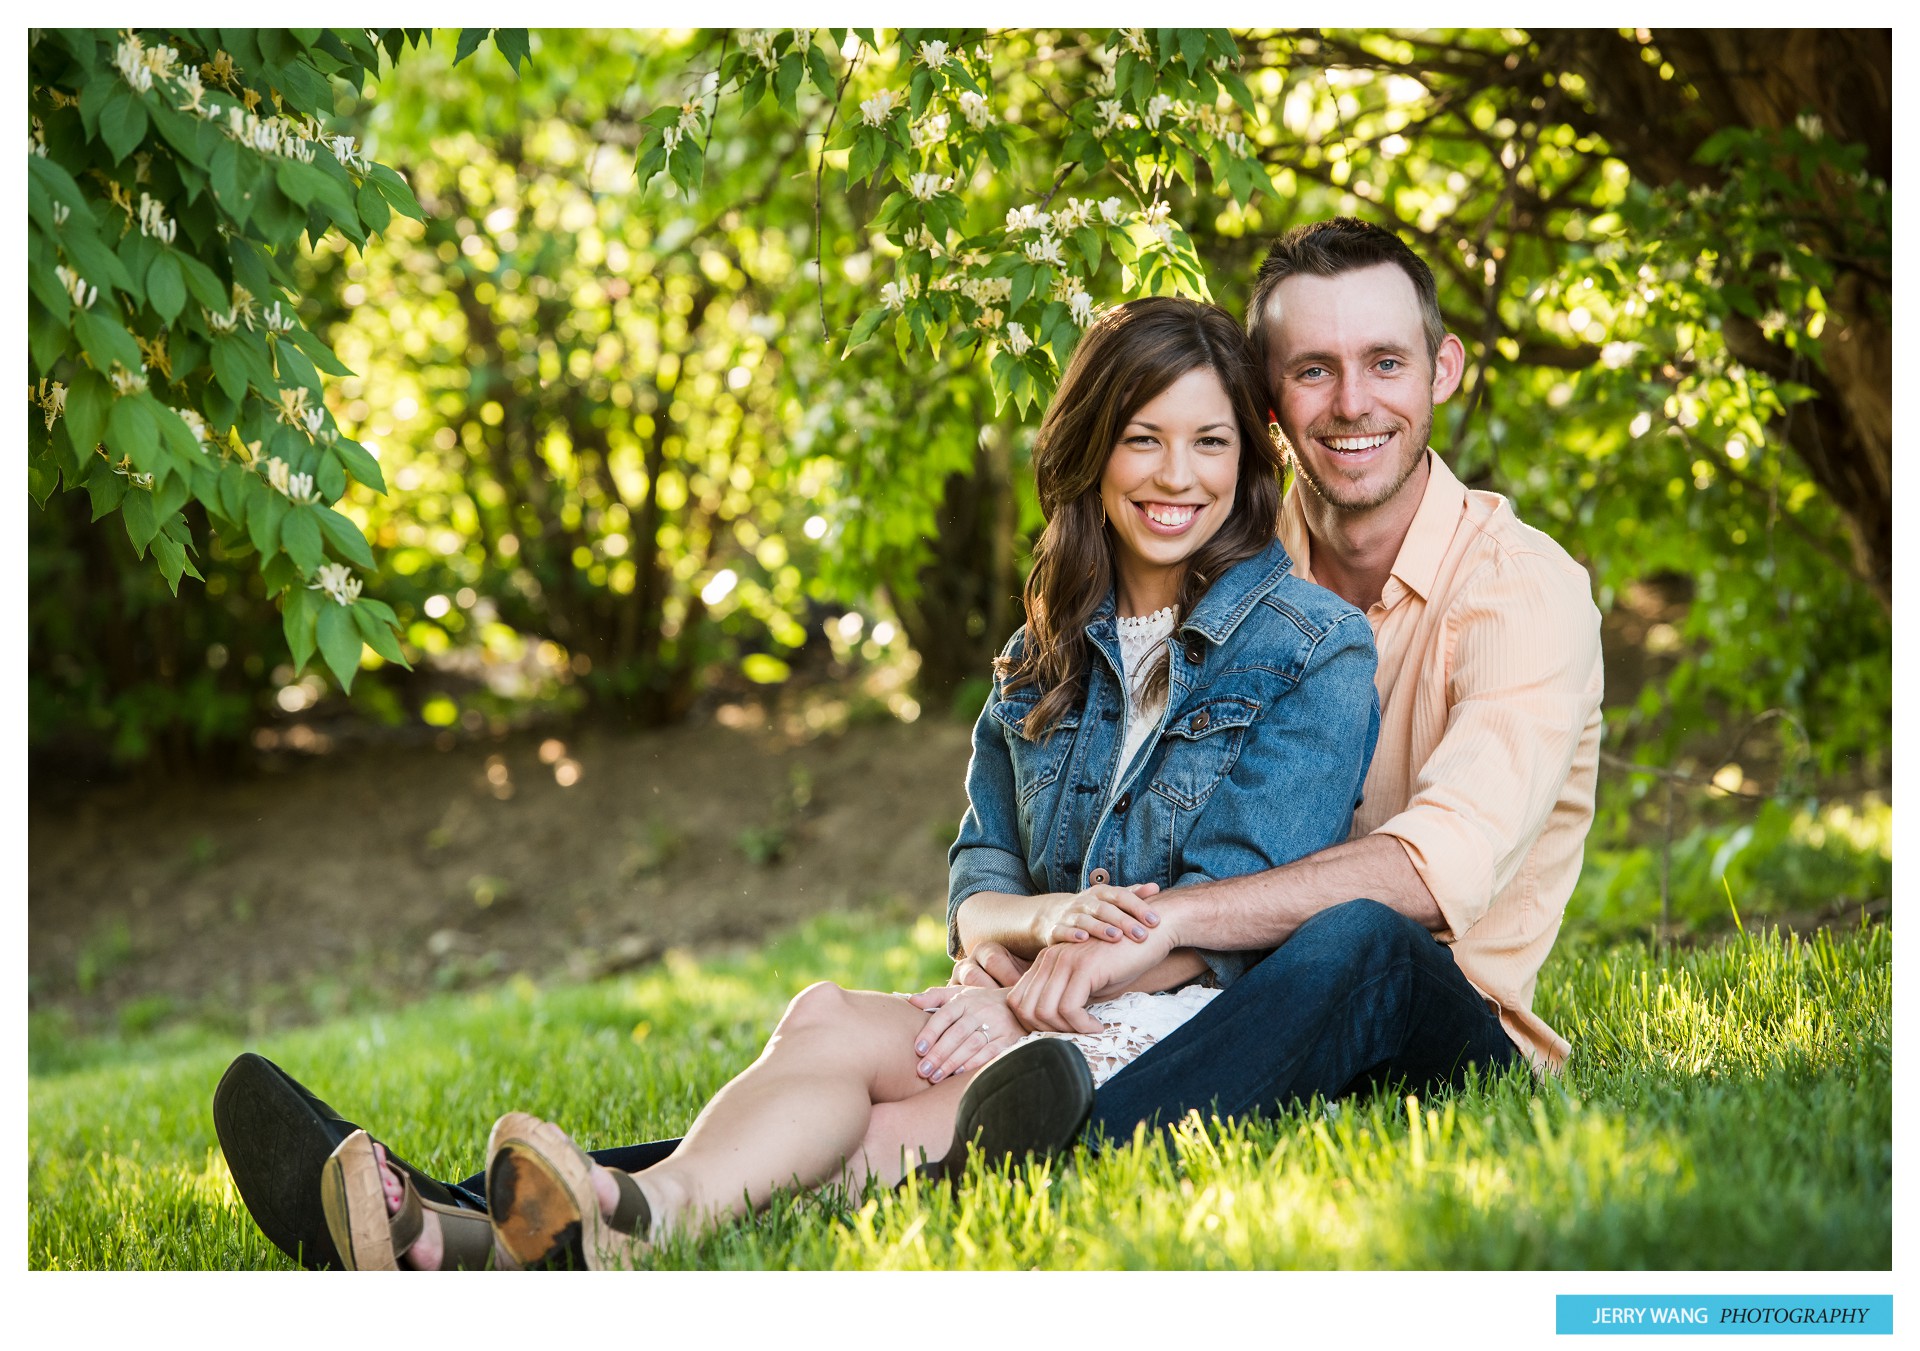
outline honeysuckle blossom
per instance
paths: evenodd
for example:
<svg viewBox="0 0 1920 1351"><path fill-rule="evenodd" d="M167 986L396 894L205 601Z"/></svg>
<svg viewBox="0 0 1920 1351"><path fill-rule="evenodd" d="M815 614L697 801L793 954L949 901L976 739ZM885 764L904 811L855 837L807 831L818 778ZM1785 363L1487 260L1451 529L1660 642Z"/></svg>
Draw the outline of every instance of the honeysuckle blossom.
<svg viewBox="0 0 1920 1351"><path fill-rule="evenodd" d="M362 584L346 565L338 563L326 563L319 566L314 575L317 580L306 589L323 591L337 603L343 606L350 606L361 593Z"/></svg>
<svg viewBox="0 0 1920 1351"><path fill-rule="evenodd" d="M962 91L958 101L960 110L971 128L978 129L985 127L992 119L992 113L987 99L981 94L971 91Z"/></svg>
<svg viewBox="0 0 1920 1351"><path fill-rule="evenodd" d="M1098 130L1103 133L1111 130L1121 122L1124 115L1123 103L1116 99L1106 99L1096 102L1096 112L1101 120Z"/></svg>
<svg viewBox="0 0 1920 1351"><path fill-rule="evenodd" d="M1060 252L1058 239L1050 235L1046 235L1037 240L1028 242L1025 246L1025 254L1030 262L1060 265L1063 261Z"/></svg>
<svg viewBox="0 0 1920 1351"><path fill-rule="evenodd" d="M1010 298L1013 280L1009 277L991 277L987 278L969 277L961 280L957 287L963 295L984 307L997 303L1005 304Z"/></svg>
<svg viewBox="0 0 1920 1351"><path fill-rule="evenodd" d="M1028 230L1035 230L1045 234L1051 230L1054 218L1048 213L1041 211L1032 204L1008 210L1005 225L1006 232L1010 234Z"/></svg>
<svg viewBox="0 0 1920 1351"><path fill-rule="evenodd" d="M138 35L128 33L115 50L114 65L128 85L138 92L145 92L151 88L153 81L153 71L145 61L146 51Z"/></svg>
<svg viewBox="0 0 1920 1351"><path fill-rule="evenodd" d="M950 49L946 42L940 40L922 41L919 48L920 60L930 68L937 69L943 66L948 59Z"/></svg>
<svg viewBox="0 0 1920 1351"><path fill-rule="evenodd" d="M792 30L795 45L803 56L810 49L812 40L812 29L803 27L797 27Z"/></svg>
<svg viewBox="0 0 1920 1351"><path fill-rule="evenodd" d="M143 191L140 198L137 216L141 234L159 239L162 243L172 244L177 232L177 223L167 218L163 204Z"/></svg>
<svg viewBox="0 0 1920 1351"><path fill-rule="evenodd" d="M974 326L981 329L990 331L1000 327L1004 319L1004 315L1001 309L993 307L989 307L982 310L981 314L974 319Z"/></svg>
<svg viewBox="0 0 1920 1351"><path fill-rule="evenodd" d="M1034 344L1021 323L1013 322L1006 325L1007 343L1009 349L1015 357L1024 355Z"/></svg>
<svg viewBox="0 0 1920 1351"><path fill-rule="evenodd" d="M1148 129L1157 131L1164 116L1174 108L1174 101L1170 96L1163 94L1155 94L1149 101L1144 113L1144 120Z"/></svg>
<svg viewBox="0 0 1920 1351"><path fill-rule="evenodd" d="M1092 87L1095 93L1112 93L1115 87L1115 68L1118 54L1114 49L1099 47L1092 52L1092 58L1101 73L1092 82Z"/></svg>
<svg viewBox="0 0 1920 1351"><path fill-rule="evenodd" d="M1171 245L1172 235L1172 228L1169 222L1170 204L1157 198L1144 212L1138 213L1138 219L1164 244Z"/></svg>
<svg viewBox="0 0 1920 1351"><path fill-rule="evenodd" d="M773 70L778 65L778 57L775 50L775 33L770 30L757 30L747 40L746 45L748 53L763 69Z"/></svg>
<svg viewBox="0 0 1920 1351"><path fill-rule="evenodd" d="M115 362L109 374L109 380L118 395L125 396L147 389L147 382L143 367L140 371L130 371Z"/></svg>
<svg viewBox="0 0 1920 1351"><path fill-rule="evenodd" d="M1054 213L1056 230L1067 232L1079 229L1090 221L1094 209L1094 204L1077 198L1070 198L1067 204Z"/></svg>
<svg viewBox="0 0 1920 1351"><path fill-rule="evenodd" d="M329 138L328 145L332 152L343 166L365 172L371 167L369 157L356 144L355 138L351 135L340 135Z"/></svg>
<svg viewBox="0 0 1920 1351"><path fill-rule="evenodd" d="M204 116L209 115L211 110L203 104L205 89L200 72L196 69L189 69L180 79L180 92L187 101L176 105L178 111L189 112Z"/></svg>
<svg viewBox="0 0 1920 1351"><path fill-rule="evenodd" d="M46 430L51 431L55 422L64 412L67 388L62 382L43 379L35 386L30 386L30 401L43 410Z"/></svg>
<svg viewBox="0 0 1920 1351"><path fill-rule="evenodd" d="M191 432L200 448L204 451L208 448L209 436L207 425L203 417L195 410L188 408L175 409L175 411Z"/></svg>
<svg viewBox="0 0 1920 1351"><path fill-rule="evenodd" d="M1138 56L1147 57L1151 54L1150 49L1142 28L1122 28L1118 30L1118 35L1123 43Z"/></svg>
<svg viewBox="0 0 1920 1351"><path fill-rule="evenodd" d="M897 91L889 88L880 91L870 98L861 102L860 107L862 120L865 125L876 127L883 125L892 114L899 102Z"/></svg>
<svg viewBox="0 0 1920 1351"><path fill-rule="evenodd" d="M1124 203L1119 197L1109 197L1099 202L1099 210L1102 221L1109 225L1119 223Z"/></svg>
<svg viewBox="0 0 1920 1351"><path fill-rule="evenodd" d="M312 407L305 410L302 416L302 425L310 437L318 439L324 430L326 413L324 409L319 407Z"/></svg>
<svg viewBox="0 0 1920 1351"><path fill-rule="evenodd" d="M309 392L305 386L296 386L289 389L284 388L279 391L279 420L290 425L299 426L309 408Z"/></svg>
<svg viewBox="0 0 1920 1351"><path fill-rule="evenodd" d="M1069 313L1074 323L1084 329L1092 322L1094 311L1093 301L1089 293L1083 290L1075 289L1069 297Z"/></svg>
<svg viewBox="0 0 1920 1351"><path fill-rule="evenodd" d="M881 287L881 299L883 304L887 309L897 311L902 309L906 298L905 293L900 285L894 282L888 282Z"/></svg>
<svg viewBox="0 0 1920 1351"><path fill-rule="evenodd" d="M56 275L75 306L82 309L90 309L97 297L97 287L90 285L77 273L63 265L57 265L55 269Z"/></svg>
<svg viewBox="0 0 1920 1351"><path fill-rule="evenodd" d="M947 136L950 124L949 114L937 113L927 117L910 130L910 138L913 149L923 149L943 141Z"/></svg>
<svg viewBox="0 0 1920 1351"><path fill-rule="evenodd" d="M940 251L940 244L928 228L923 225L920 229L918 235L909 234L905 241L906 247L919 249L937 255ZM952 187L953 180L949 178L944 181L942 192Z"/></svg>
<svg viewBox="0 0 1920 1351"><path fill-rule="evenodd" d="M950 176L943 177L932 173L915 173L911 178L908 187L910 195L916 200L924 202L952 187L955 179Z"/></svg>
<svg viewBox="0 0 1920 1351"><path fill-rule="evenodd" d="M319 495L314 491L312 474L292 473L289 465L277 457L271 457L267 464L267 475L271 486L293 501L300 503L314 503L320 501Z"/></svg>
<svg viewBox="0 0 1920 1351"><path fill-rule="evenodd" d="M682 103L677 124L682 133L695 134L700 131L702 123L702 112L698 105L692 101Z"/></svg>
<svg viewBox="0 0 1920 1351"><path fill-rule="evenodd" d="M56 227L64 224L70 218L70 209L64 202L52 202L50 208L51 214Z"/></svg>
<svg viewBox="0 0 1920 1351"><path fill-rule="evenodd" d="M236 311L231 309L223 315L209 310L203 310L203 314L209 326L215 333L224 334L232 333L238 327L239 317Z"/></svg>
<svg viewBox="0 0 1920 1351"><path fill-rule="evenodd" d="M662 133L663 147L669 154L674 150L683 138L682 130L677 125L664 128Z"/></svg>

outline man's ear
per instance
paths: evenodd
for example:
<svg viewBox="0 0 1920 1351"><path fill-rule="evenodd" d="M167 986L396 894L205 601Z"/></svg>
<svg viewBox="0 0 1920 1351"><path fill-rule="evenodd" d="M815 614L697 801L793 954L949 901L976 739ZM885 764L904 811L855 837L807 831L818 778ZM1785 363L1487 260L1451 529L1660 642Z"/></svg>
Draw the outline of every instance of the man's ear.
<svg viewBox="0 0 1920 1351"><path fill-rule="evenodd" d="M1451 333L1447 333L1434 357L1433 368L1432 399L1435 404L1443 402L1457 390L1464 375L1465 357L1464 347L1459 338Z"/></svg>

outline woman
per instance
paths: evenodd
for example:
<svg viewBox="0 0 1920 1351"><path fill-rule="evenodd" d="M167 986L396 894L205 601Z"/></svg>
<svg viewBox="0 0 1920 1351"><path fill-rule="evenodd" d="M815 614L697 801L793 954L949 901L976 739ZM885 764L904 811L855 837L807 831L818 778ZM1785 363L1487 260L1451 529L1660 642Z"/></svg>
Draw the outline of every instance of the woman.
<svg viewBox="0 0 1920 1351"><path fill-rule="evenodd" d="M599 1168L555 1126L516 1112L497 1121L487 1152L492 1246L501 1265L528 1266L565 1257L577 1241L588 1266L627 1262L648 1243L764 1207L776 1186L899 1181L912 1158L945 1155L966 1074L1030 1036L1072 1036L1099 1082L1174 1029L1249 964L1249 955L1153 948L1153 890L1272 867L1344 839L1377 730L1371 633L1358 611L1295 577L1276 538L1280 462L1243 335L1221 309L1162 297L1123 305L1096 322L1077 347L1033 451L1045 527L1024 596L1026 622L996 662L993 693L975 729L967 811L950 857L950 948L956 957L990 937L1026 958L1055 943L1135 943L1148 970L1084 1011L1061 1005L1056 966L1042 959L1012 988L947 987L909 998L816 984L795 997L760 1058L716 1094L669 1158L634 1175ZM334 1241L355 1265L480 1265L487 1245L477 1216L424 1206L360 1132L330 1159L323 1184ZM1262 791L1278 764L1306 754L1325 769L1314 803L1269 801ZM1312 717L1294 691L1313 682Z"/></svg>

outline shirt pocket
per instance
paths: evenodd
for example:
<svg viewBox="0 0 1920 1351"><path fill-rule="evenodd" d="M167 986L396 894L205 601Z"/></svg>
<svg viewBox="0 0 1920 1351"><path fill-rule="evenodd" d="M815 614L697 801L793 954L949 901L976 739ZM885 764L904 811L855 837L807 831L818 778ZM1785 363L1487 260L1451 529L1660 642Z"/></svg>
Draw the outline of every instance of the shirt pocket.
<svg viewBox="0 0 1920 1351"><path fill-rule="evenodd" d="M1166 723L1162 735L1162 753L1151 784L1152 791L1183 812L1200 808L1234 768L1249 730L1260 714L1260 703L1243 695L1218 695L1191 703Z"/></svg>
<svg viewBox="0 0 1920 1351"><path fill-rule="evenodd" d="M1021 808L1029 807L1034 797L1057 780L1066 762L1080 722L1080 709L1072 709L1055 722L1045 737L1036 741L1028 739L1023 732L1024 723L1040 700L1015 696L994 701L990 706L990 714L1004 730L1013 772L1016 801Z"/></svg>

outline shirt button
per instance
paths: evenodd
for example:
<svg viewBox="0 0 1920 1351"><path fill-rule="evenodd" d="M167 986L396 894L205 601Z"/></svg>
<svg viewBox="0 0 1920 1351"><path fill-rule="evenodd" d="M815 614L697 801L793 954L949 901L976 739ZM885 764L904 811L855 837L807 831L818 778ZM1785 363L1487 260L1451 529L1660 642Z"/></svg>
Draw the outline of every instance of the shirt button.
<svg viewBox="0 0 1920 1351"><path fill-rule="evenodd" d="M1103 868L1095 868L1090 873L1088 878L1090 885L1103 885L1108 883L1110 876L1109 872Z"/></svg>
<svg viewBox="0 0 1920 1351"><path fill-rule="evenodd" d="M1191 665L1198 666L1202 664L1205 656L1205 645L1198 640L1192 640L1186 646L1184 652L1185 659Z"/></svg>
<svg viewBox="0 0 1920 1351"><path fill-rule="evenodd" d="M1129 810L1131 803L1131 792L1125 792L1114 802L1114 811L1118 814L1124 814Z"/></svg>
<svg viewBox="0 0 1920 1351"><path fill-rule="evenodd" d="M1196 733L1204 731L1210 724L1210 713L1206 710L1202 710L1195 713L1190 720L1190 730Z"/></svg>

